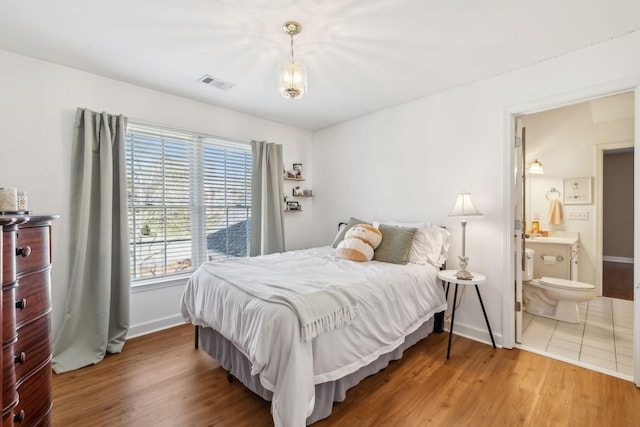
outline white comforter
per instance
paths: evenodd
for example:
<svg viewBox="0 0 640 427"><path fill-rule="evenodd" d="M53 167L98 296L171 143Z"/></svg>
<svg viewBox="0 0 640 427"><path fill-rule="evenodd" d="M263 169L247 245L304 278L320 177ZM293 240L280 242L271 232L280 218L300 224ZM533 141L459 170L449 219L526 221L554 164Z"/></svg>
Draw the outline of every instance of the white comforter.
<svg viewBox="0 0 640 427"><path fill-rule="evenodd" d="M252 375L259 375L262 386L273 392L272 413L275 425L301 427L313 410L315 384L335 380L355 371L400 345L404 338L437 312L447 309L443 289L437 279L437 271L433 266L412 264L398 265L374 261L359 263L338 258L331 246L245 259L207 263L199 268L188 281L182 296L182 313L186 321L215 329L232 342L252 362ZM299 318L290 307L253 297L232 282L243 282L243 264L246 271L257 266L266 270L265 276L282 275L282 285L314 282L332 286L350 284L349 295L356 300L358 316L348 325L328 331L305 343L301 338Z"/></svg>

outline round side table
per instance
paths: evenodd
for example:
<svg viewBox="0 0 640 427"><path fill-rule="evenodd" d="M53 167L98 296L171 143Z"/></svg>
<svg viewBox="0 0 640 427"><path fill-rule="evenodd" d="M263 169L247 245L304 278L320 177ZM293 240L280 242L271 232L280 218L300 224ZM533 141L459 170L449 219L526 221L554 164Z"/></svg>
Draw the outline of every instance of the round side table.
<svg viewBox="0 0 640 427"><path fill-rule="evenodd" d="M447 353L447 360L450 356L451 341L453 332L458 290L459 285L474 285L482 310L493 346L494 350L496 346L490 325L478 286L486 282L486 276L482 274L471 271L472 279L460 279L456 277L457 270L443 270L438 272L438 277L442 282L443 284L446 283L446 290L445 292L448 299L449 287L451 283L455 284L454 296L449 335Z"/></svg>

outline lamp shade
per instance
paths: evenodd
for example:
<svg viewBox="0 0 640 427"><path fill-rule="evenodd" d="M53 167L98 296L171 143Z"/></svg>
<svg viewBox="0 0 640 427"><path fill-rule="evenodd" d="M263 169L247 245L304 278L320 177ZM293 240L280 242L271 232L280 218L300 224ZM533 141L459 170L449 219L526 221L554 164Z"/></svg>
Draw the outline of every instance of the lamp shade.
<svg viewBox="0 0 640 427"><path fill-rule="evenodd" d="M529 175L530 174L544 174L542 163L540 162L536 159L531 164L528 170Z"/></svg>
<svg viewBox="0 0 640 427"><path fill-rule="evenodd" d="M462 192L458 194L455 205L449 216L454 217L483 216L474 206L471 199L471 194L468 192Z"/></svg>

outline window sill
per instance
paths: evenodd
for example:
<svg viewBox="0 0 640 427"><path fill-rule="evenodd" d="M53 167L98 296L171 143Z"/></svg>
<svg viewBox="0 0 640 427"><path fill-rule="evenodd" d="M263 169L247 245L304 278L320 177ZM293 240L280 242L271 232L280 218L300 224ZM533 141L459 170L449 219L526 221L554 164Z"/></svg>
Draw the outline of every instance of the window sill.
<svg viewBox="0 0 640 427"><path fill-rule="evenodd" d="M136 280L131 282L131 293L136 293L150 291L163 288L179 286L184 286L191 274L191 272L183 274L175 275L167 277L156 277L145 279Z"/></svg>

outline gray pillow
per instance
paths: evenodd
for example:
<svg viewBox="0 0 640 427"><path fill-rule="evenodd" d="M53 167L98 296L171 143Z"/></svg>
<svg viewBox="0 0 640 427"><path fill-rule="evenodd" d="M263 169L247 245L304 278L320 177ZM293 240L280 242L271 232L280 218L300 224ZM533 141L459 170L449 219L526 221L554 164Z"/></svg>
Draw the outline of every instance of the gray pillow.
<svg viewBox="0 0 640 427"><path fill-rule="evenodd" d="M352 217L347 224L340 229L333 242L331 246L336 249L338 245L343 239L347 231L355 225L360 224L365 224L372 225L368 222L364 221L357 218Z"/></svg>
<svg viewBox="0 0 640 427"><path fill-rule="evenodd" d="M378 247L374 252L373 260L398 264L407 264L409 260L410 251L413 240L418 228L400 227L380 224L379 229L382 234L382 241Z"/></svg>

